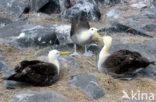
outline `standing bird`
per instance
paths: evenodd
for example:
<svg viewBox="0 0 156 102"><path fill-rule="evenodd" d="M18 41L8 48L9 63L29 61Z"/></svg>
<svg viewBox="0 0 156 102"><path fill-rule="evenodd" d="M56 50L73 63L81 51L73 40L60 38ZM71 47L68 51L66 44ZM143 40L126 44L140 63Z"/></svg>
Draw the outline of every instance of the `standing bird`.
<svg viewBox="0 0 156 102"><path fill-rule="evenodd" d="M82 46L86 47L85 48L85 54L87 54L87 50L86 45L90 43L92 39L93 36L97 37L98 39L99 37L99 41L101 39L100 35L98 33L96 28L90 28L89 22L83 18L83 19L74 18L73 20L72 18L72 21L70 35L71 38L74 43L74 54L72 55L78 55L78 53L76 51L76 44Z"/></svg>
<svg viewBox="0 0 156 102"><path fill-rule="evenodd" d="M53 51L50 51L48 55L49 63L40 61L38 60L34 60L28 61L26 60L19 63L20 64L15 67L15 74L12 75L5 79L8 80L12 80L16 81L23 82L36 86L47 86L51 85L57 81L59 79L60 67L59 63L58 58L60 55L66 55L71 53L69 52L60 52L56 50L51 50Z"/></svg>
<svg viewBox="0 0 156 102"><path fill-rule="evenodd" d="M112 38L109 36L104 36L103 38L104 46L100 52L99 55L98 65L98 69L101 73L102 72L109 74L113 77L120 78L128 77L132 77L134 73L133 72L140 68L146 68L148 65L153 64L154 64L154 62L150 62L147 58L143 57L140 53L133 51L131 51L123 49L113 53L113 54L110 55L109 52L110 46L111 48Z"/></svg>

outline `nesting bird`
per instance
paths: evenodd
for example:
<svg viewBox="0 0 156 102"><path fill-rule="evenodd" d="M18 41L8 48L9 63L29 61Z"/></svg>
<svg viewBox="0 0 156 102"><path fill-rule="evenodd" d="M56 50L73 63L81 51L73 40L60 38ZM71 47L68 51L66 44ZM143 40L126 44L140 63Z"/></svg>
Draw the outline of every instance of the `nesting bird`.
<svg viewBox="0 0 156 102"><path fill-rule="evenodd" d="M87 53L87 47L86 49L87 43L88 45L91 41L93 36L97 37L97 38L101 39L100 35L98 33L96 28L90 28L89 22L83 18L83 19L74 18L73 20L72 18L72 21L70 35L71 38L74 43L74 46L75 54L77 54L76 49L76 44L82 46L86 47L85 48L85 53Z"/></svg>
<svg viewBox="0 0 156 102"><path fill-rule="evenodd" d="M60 71L60 67L58 59L59 56L70 54L70 52L60 52L56 50L51 50L53 51L50 51L48 55L49 63L48 62L44 62L39 60L34 60L28 61L26 60L19 63L15 68L15 74L12 75L5 79L8 80L12 80L16 81L23 82L36 86L47 86L51 85L56 82L59 78Z"/></svg>
<svg viewBox="0 0 156 102"><path fill-rule="evenodd" d="M153 64L154 64L154 62L150 62L147 58L143 57L140 53L133 51L131 51L123 49L113 53L114 54L109 54L109 50L111 46L112 40L113 39L109 36L104 36L103 38L104 46L100 52L99 54L98 65L98 70L101 72L105 72L103 73L109 74L113 77L117 78L132 77L133 77L134 73L133 72L140 68L146 68L148 65Z"/></svg>

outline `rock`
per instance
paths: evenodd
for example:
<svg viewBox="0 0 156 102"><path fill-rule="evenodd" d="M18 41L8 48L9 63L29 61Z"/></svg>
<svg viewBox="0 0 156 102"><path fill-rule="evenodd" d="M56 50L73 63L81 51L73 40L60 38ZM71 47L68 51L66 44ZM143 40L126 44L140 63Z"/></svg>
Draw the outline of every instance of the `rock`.
<svg viewBox="0 0 156 102"><path fill-rule="evenodd" d="M152 3L156 9L156 1L154 0L153 1L153 3Z"/></svg>
<svg viewBox="0 0 156 102"><path fill-rule="evenodd" d="M29 4L32 11L40 12L38 11L49 2L49 0L30 0L30 4Z"/></svg>
<svg viewBox="0 0 156 102"><path fill-rule="evenodd" d="M14 16L18 16L18 17L22 15L22 14L25 10L27 7L27 6L23 0L0 0L1 4L0 2L0 9L6 12L8 16L9 15Z"/></svg>
<svg viewBox="0 0 156 102"><path fill-rule="evenodd" d="M5 88L8 89L15 89L23 87L26 87L28 85L26 83L18 82L17 81L5 80Z"/></svg>
<svg viewBox="0 0 156 102"><path fill-rule="evenodd" d="M116 4L120 3L122 3L120 2L124 0L99 0L100 5L101 4L112 5Z"/></svg>
<svg viewBox="0 0 156 102"><path fill-rule="evenodd" d="M95 44L90 44L87 49L88 52L92 52L92 53L97 55L98 53L99 55L99 47Z"/></svg>
<svg viewBox="0 0 156 102"><path fill-rule="evenodd" d="M147 4L143 1L141 2L139 2L135 4L129 5L132 7L140 9L143 8L147 7Z"/></svg>
<svg viewBox="0 0 156 102"><path fill-rule="evenodd" d="M44 26L54 31L55 32L58 39L60 43L60 44L64 44L64 45L68 43L71 43L72 42L70 38L70 32L71 26L67 25L62 24L64 25L62 25L57 24L53 25L46 25Z"/></svg>
<svg viewBox="0 0 156 102"><path fill-rule="evenodd" d="M61 13L59 12L63 11L71 6L70 1L71 0L43 0L45 1L39 0L32 0L30 1L31 9L32 11L41 12L50 14L53 13Z"/></svg>
<svg viewBox="0 0 156 102"><path fill-rule="evenodd" d="M31 24L30 24L26 21L17 21L4 27L0 29L1 30L0 35L0 37L7 39L9 39L9 43L15 46L16 47L24 47L41 46L46 46L55 44L59 44L59 42L56 35L55 29L50 29L49 27L45 26L39 26Z"/></svg>
<svg viewBox="0 0 156 102"><path fill-rule="evenodd" d="M60 94L53 91L48 91L44 90L38 91L24 90L26 91L22 91L16 94L11 101L12 102L72 102L71 100L64 96Z"/></svg>
<svg viewBox="0 0 156 102"><path fill-rule="evenodd" d="M144 10L143 10L142 14L145 16L146 16L151 19L156 19L156 8L148 8Z"/></svg>
<svg viewBox="0 0 156 102"><path fill-rule="evenodd" d="M103 96L104 96L104 92L103 91L99 86L97 83L96 77L94 75L82 73L81 74L73 76L72 75L68 83L72 86L76 87L80 89L82 91L92 99L97 99Z"/></svg>
<svg viewBox="0 0 156 102"><path fill-rule="evenodd" d="M150 37L153 37L149 34L147 34L149 33L141 29L133 27L123 24L117 22L113 22L111 27L107 28L103 28L99 29L99 32L109 32L107 33L120 32L131 33L131 34L143 36L152 38Z"/></svg>
<svg viewBox="0 0 156 102"><path fill-rule="evenodd" d="M156 31L156 24L151 24L144 26L143 29L149 31Z"/></svg>
<svg viewBox="0 0 156 102"><path fill-rule="evenodd" d="M94 0L78 0L74 6L66 10L60 14L60 18L64 21L71 22L72 18L79 16L78 17L86 18L88 20L93 20L95 21L100 20L101 14L99 9L98 6Z"/></svg>
<svg viewBox="0 0 156 102"><path fill-rule="evenodd" d="M122 18L121 14L120 13L117 9L113 8L114 9L111 9L106 13L107 17L114 19L117 19Z"/></svg>
<svg viewBox="0 0 156 102"><path fill-rule="evenodd" d="M0 74L9 72L11 69L10 68L5 62L1 61L0 62Z"/></svg>
<svg viewBox="0 0 156 102"><path fill-rule="evenodd" d="M2 17L0 17L0 28L1 28L10 23L12 23L12 21L10 19Z"/></svg>

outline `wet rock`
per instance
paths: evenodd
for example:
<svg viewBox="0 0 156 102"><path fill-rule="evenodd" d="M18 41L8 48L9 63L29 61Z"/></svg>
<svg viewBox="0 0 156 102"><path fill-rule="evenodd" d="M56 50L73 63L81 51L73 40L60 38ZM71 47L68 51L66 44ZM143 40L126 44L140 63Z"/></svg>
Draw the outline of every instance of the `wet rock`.
<svg viewBox="0 0 156 102"><path fill-rule="evenodd" d="M1 4L0 2L0 9L6 12L7 15L15 16L19 16L18 17L24 12L27 7L27 6L24 1L20 0L0 0Z"/></svg>
<svg viewBox="0 0 156 102"><path fill-rule="evenodd" d="M88 20L99 20L101 16L100 10L99 10L98 6L94 0L78 0L74 6L66 10L60 14L60 16L63 21L71 22L72 18L76 17L80 17L85 18Z"/></svg>
<svg viewBox="0 0 156 102"><path fill-rule="evenodd" d="M123 24L117 22L113 22L111 27L107 28L103 28L98 31L101 32L106 32L110 33L117 32L121 32L130 33L134 35L138 35L148 37L152 37L149 33L144 30L137 28L133 27Z"/></svg>
<svg viewBox="0 0 156 102"><path fill-rule="evenodd" d="M5 26L6 25L10 23L12 23L12 21L10 19L2 17L0 17L0 28Z"/></svg>
<svg viewBox="0 0 156 102"><path fill-rule="evenodd" d="M156 31L156 24L151 24L144 26L143 29L149 31Z"/></svg>
<svg viewBox="0 0 156 102"><path fill-rule="evenodd" d="M73 76L72 75L68 83L72 86L76 87L80 89L82 91L92 99L97 99L103 96L104 96L104 92L103 91L99 86L97 83L96 77L94 75L82 73L81 74Z"/></svg>
<svg viewBox="0 0 156 102"><path fill-rule="evenodd" d="M60 94L53 91L47 91L45 90L37 91L25 90L27 91L22 91L16 94L11 101L12 102L72 102L71 100L64 96Z"/></svg>
<svg viewBox="0 0 156 102"><path fill-rule="evenodd" d="M11 70L10 68L5 62L1 61L0 62L0 74L5 73L6 73Z"/></svg>

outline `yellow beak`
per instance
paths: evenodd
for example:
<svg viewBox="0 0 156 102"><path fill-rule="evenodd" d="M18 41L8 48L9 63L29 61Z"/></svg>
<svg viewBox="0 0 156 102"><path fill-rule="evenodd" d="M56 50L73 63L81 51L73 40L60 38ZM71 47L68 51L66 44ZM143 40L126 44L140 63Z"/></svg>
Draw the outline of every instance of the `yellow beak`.
<svg viewBox="0 0 156 102"><path fill-rule="evenodd" d="M99 35L97 31L95 31L94 34L95 38L96 37L101 41L103 41L103 38Z"/></svg>
<svg viewBox="0 0 156 102"><path fill-rule="evenodd" d="M68 55L72 53L68 51L66 52L60 52L60 56Z"/></svg>

